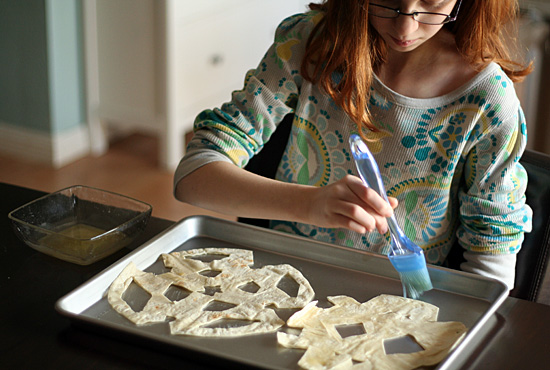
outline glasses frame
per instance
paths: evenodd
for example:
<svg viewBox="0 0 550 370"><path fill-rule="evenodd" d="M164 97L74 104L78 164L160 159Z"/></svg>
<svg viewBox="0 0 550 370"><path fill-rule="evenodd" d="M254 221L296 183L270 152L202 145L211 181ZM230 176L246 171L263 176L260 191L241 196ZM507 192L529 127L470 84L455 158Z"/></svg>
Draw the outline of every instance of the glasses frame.
<svg viewBox="0 0 550 370"><path fill-rule="evenodd" d="M408 16L412 16L413 19L419 23L430 25L440 25L455 21L457 19L462 0L458 0L450 14L439 13L431 12L418 12L406 13L402 12L399 8L393 8L373 3L369 3L369 7L372 6L378 7L394 11L394 16L386 17L370 13L369 14L376 17L388 19L392 19L397 18L401 15ZM419 21L415 18L420 14L439 15L444 16L447 18L440 23L428 23Z"/></svg>

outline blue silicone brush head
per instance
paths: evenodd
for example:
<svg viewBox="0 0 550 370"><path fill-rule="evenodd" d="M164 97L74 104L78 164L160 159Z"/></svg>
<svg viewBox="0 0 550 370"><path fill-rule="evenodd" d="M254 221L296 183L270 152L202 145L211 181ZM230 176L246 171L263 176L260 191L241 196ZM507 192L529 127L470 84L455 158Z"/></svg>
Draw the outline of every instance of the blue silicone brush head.
<svg viewBox="0 0 550 370"><path fill-rule="evenodd" d="M433 286L427 269L426 262L422 249L407 239L407 241L401 240L397 242L392 233L392 244L399 243L402 245L398 247L392 245L391 253L388 256L392 264L399 274L402 282L405 297L409 297L416 299L422 295L426 291L431 290ZM407 252L401 254L402 249ZM399 251L399 254L394 252Z"/></svg>
<svg viewBox="0 0 550 370"><path fill-rule="evenodd" d="M409 239L400 228L393 214L388 220L392 240L390 252L388 256L392 264L399 274L402 282L405 297L417 298L423 293L433 288L432 283L427 268L423 250ZM383 181L377 163L366 145L359 136L354 134L349 139L352 153L359 173L365 185L373 189L387 201L387 197Z"/></svg>

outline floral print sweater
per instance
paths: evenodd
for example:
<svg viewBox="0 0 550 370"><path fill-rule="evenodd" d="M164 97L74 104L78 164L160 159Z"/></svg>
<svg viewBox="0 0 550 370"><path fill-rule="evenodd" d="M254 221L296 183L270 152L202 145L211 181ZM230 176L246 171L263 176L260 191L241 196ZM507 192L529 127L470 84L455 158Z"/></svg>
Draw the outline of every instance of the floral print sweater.
<svg viewBox="0 0 550 370"><path fill-rule="evenodd" d="M525 204L526 172L518 162L526 145L526 127L523 114L512 83L498 65L493 63L460 88L443 96L427 99L408 98L391 90L375 77L368 105L378 131L366 133L374 139L368 144L381 170L388 195L399 199L399 205L395 212L398 221L409 238L423 248L428 262L441 265L457 240L465 250L468 261L462 269L498 278L513 286L515 255L521 247L524 232L531 231L531 209ZM314 26L323 15L317 11L288 17L278 27L274 42L257 68L248 72L243 89L232 93L232 99L220 107L201 112L195 120L195 134L175 174L175 184L186 175L203 165L213 161L229 161L244 168L251 157L260 151L286 114L294 113L294 120L289 139L276 176L280 181L323 187L349 174L357 175L347 138L358 129L343 110L319 87L302 78L300 68L306 42ZM344 229L331 229L284 221L271 221L273 229L309 237L322 241L385 254L389 251L389 236L374 232L361 235Z"/></svg>

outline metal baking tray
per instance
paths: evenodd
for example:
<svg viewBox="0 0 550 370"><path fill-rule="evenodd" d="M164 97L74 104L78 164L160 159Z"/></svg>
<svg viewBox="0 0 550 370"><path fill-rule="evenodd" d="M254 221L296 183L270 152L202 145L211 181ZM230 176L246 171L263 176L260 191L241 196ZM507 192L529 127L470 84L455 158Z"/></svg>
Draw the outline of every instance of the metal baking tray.
<svg viewBox="0 0 550 370"><path fill-rule="evenodd" d="M138 327L114 311L108 303L105 294L110 285L131 260L142 270L155 272L162 263L157 259L161 253L199 248L220 247L249 249L254 252L255 268L268 264L290 264L302 272L315 290L315 298L320 306L328 307L326 296L348 295L362 303L380 294L403 295L403 290L398 275L386 257L371 253L321 242L235 222L204 216L193 216L180 221L56 302L58 312L81 324L90 324L96 329L144 338L166 347L185 349L221 359L262 368L277 369L299 369L297 363L304 352L296 349L288 349L278 346L275 333L229 338L205 338L170 334L166 323ZM429 271L434 287L420 299L440 307L439 321L461 321L469 330L461 343L438 365L437 369L454 369L462 360L461 353L475 345L474 339L495 311L508 295L508 290L504 284L496 280L448 269L430 266Z"/></svg>

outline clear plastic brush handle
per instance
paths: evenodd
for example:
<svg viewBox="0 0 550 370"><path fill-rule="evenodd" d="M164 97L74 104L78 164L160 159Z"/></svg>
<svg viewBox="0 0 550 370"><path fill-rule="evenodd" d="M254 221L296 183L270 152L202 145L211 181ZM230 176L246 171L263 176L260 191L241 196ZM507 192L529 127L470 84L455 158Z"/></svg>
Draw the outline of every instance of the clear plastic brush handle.
<svg viewBox="0 0 550 370"><path fill-rule="evenodd" d="M388 202L385 187L377 164L372 154L367 146L359 136L354 134L350 138L350 147L360 176L364 183L375 191ZM389 228L390 228L393 247L390 253L395 254L406 254L411 252L404 248L400 244L399 239L403 240L406 236L399 226L393 214L387 219Z"/></svg>

